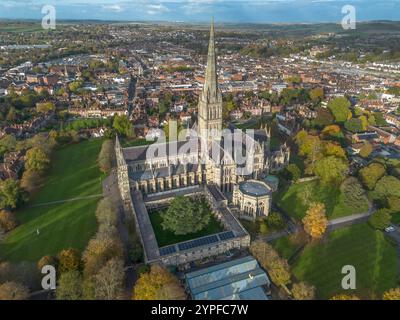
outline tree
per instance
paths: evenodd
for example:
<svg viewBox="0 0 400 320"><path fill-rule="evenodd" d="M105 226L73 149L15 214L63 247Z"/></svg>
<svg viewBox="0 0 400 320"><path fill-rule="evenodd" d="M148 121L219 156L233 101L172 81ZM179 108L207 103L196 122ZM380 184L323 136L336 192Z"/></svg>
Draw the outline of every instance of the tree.
<svg viewBox="0 0 400 320"><path fill-rule="evenodd" d="M381 230L382 230L389 226L391 219L391 215L389 210L387 209L380 209L370 216L369 220L368 220L371 226L376 229Z"/></svg>
<svg viewBox="0 0 400 320"><path fill-rule="evenodd" d="M335 156L340 158L347 159L345 150L339 145L337 143L329 142L324 142L323 145L323 150L324 156Z"/></svg>
<svg viewBox="0 0 400 320"><path fill-rule="evenodd" d="M282 217L278 212L271 212L266 219L266 222L269 227L273 229L278 230L285 228L285 222Z"/></svg>
<svg viewBox="0 0 400 320"><path fill-rule="evenodd" d="M305 216L302 220L304 227L305 231L314 239L320 239L324 234L326 230L328 224L328 220L326 216L325 205L322 203L313 203L307 211Z"/></svg>
<svg viewBox="0 0 400 320"><path fill-rule="evenodd" d="M315 291L316 291L315 287L308 284L304 282L294 283L291 291L294 298L294 299L299 300L313 300L315 297Z"/></svg>
<svg viewBox="0 0 400 320"><path fill-rule="evenodd" d="M0 283L10 282L14 282L22 285L28 288L33 288L37 285L38 277L37 279L38 274L35 265L27 262L10 263L8 262L0 262Z"/></svg>
<svg viewBox="0 0 400 320"><path fill-rule="evenodd" d="M39 113L47 113L55 110L55 106L54 103L50 102L44 102L42 103L36 103L36 111Z"/></svg>
<svg viewBox="0 0 400 320"><path fill-rule="evenodd" d="M79 91L79 89L81 89L84 83L83 80L78 80L71 82L68 87L70 91L75 93Z"/></svg>
<svg viewBox="0 0 400 320"><path fill-rule="evenodd" d="M0 224L0 243L3 239L4 240L6 232L2 226Z"/></svg>
<svg viewBox="0 0 400 320"><path fill-rule="evenodd" d="M381 112L374 112L373 115L375 119L376 126L383 127L381 126L386 126L388 125Z"/></svg>
<svg viewBox="0 0 400 320"><path fill-rule="evenodd" d="M267 234L269 230L268 226L265 221L261 221L259 225L259 230L260 234L264 234L263 235Z"/></svg>
<svg viewBox="0 0 400 320"><path fill-rule="evenodd" d="M290 283L291 275L289 266L286 260L280 257L279 255L270 244L262 241L253 241L250 246L250 251L253 256L258 260L262 267L266 269L270 275L271 279L276 285L281 286L285 286Z"/></svg>
<svg viewBox="0 0 400 320"><path fill-rule="evenodd" d="M311 135L307 134L308 133L304 131L300 131L297 135L296 137L296 141L299 147L299 155L302 156L309 156L314 157L314 155L320 153L322 149L322 145L320 140L318 136ZM305 135L302 133L306 133Z"/></svg>
<svg viewBox="0 0 400 320"><path fill-rule="evenodd" d="M108 173L111 171L113 158L114 154L114 145L112 140L105 140L102 145L101 151L100 151L98 159L98 162L100 170L104 173Z"/></svg>
<svg viewBox="0 0 400 320"><path fill-rule="evenodd" d="M41 174L37 172L26 170L25 170L22 176L20 183L21 188L27 192L29 193L33 193L36 189L40 187L44 180Z"/></svg>
<svg viewBox="0 0 400 320"><path fill-rule="evenodd" d="M388 198L387 196L386 202L387 206L390 211L391 214L394 214L400 212L400 197L390 196Z"/></svg>
<svg viewBox="0 0 400 320"><path fill-rule="evenodd" d="M0 208L5 208L16 209L19 203L23 200L23 196L22 191L17 181L12 180L11 178L4 181L0 181Z"/></svg>
<svg viewBox="0 0 400 320"><path fill-rule="evenodd" d="M15 135L7 134L1 138L0 141L0 154L3 154L7 152L14 151L17 143L17 139L13 136Z"/></svg>
<svg viewBox="0 0 400 320"><path fill-rule="evenodd" d="M351 208L353 212L360 212L361 208L362 210L368 202L365 191L359 181L354 177L350 177L345 179L341 185L340 188L345 198L344 200L347 206Z"/></svg>
<svg viewBox="0 0 400 320"><path fill-rule="evenodd" d="M80 300L82 297L82 285L83 279L81 273L76 270L74 271L69 271L61 274L60 278L57 285L56 296L57 300Z"/></svg>
<svg viewBox="0 0 400 320"><path fill-rule="evenodd" d="M308 157L306 162L307 164L306 172L313 173L315 168L315 162L319 159L323 157L323 146L321 141L318 136L310 135L304 130L298 133L295 138L296 143L299 147L299 155Z"/></svg>
<svg viewBox="0 0 400 320"><path fill-rule="evenodd" d="M339 126L337 125L327 125L322 131L322 137L324 138L328 138L338 136L341 132L341 130Z"/></svg>
<svg viewBox="0 0 400 320"><path fill-rule="evenodd" d="M328 109L320 107L321 108L318 108L316 117L313 121L314 125L321 128L332 124L334 122L334 118L332 114Z"/></svg>
<svg viewBox="0 0 400 320"><path fill-rule="evenodd" d="M297 181L301 178L301 173L302 175L300 168L295 164L290 164L286 169L289 174L290 178L291 179L296 182Z"/></svg>
<svg viewBox="0 0 400 320"><path fill-rule="evenodd" d="M113 127L116 131L119 134L123 136L129 137L133 137L133 128L131 123L126 115L120 115L122 116L116 115L113 122Z"/></svg>
<svg viewBox="0 0 400 320"><path fill-rule="evenodd" d="M359 118L361 122L362 126L362 131L366 131L369 125L369 123L367 117L363 115L362 114Z"/></svg>
<svg viewBox="0 0 400 320"><path fill-rule="evenodd" d="M397 178L393 176L388 175L383 177L377 182L375 187L371 194L374 199L377 200L384 200L388 197L391 196L400 197L400 180Z"/></svg>
<svg viewBox="0 0 400 320"><path fill-rule="evenodd" d="M316 161L315 168L315 174L319 176L323 184L328 185L337 185L341 183L345 177L348 171L348 164L346 160L342 158L340 158L333 156L329 156Z"/></svg>
<svg viewBox="0 0 400 320"><path fill-rule="evenodd" d="M309 93L310 99L314 102L318 102L323 100L324 98L324 89L322 88L312 88Z"/></svg>
<svg viewBox="0 0 400 320"><path fill-rule="evenodd" d="M49 255L45 255L47 256L44 256L39 260L37 264L37 269L38 267L39 272L41 272L42 268L47 265L50 265L57 269L58 267L58 261L57 257Z"/></svg>
<svg viewBox="0 0 400 320"><path fill-rule="evenodd" d="M373 151L373 147L372 144L367 141L366 141L363 146L360 150L359 155L364 158L368 158L372 152Z"/></svg>
<svg viewBox="0 0 400 320"><path fill-rule="evenodd" d="M96 217L99 225L103 225L116 226L117 224L117 215L112 203L110 199L108 198L104 198L99 201L99 202L97 206L96 213Z"/></svg>
<svg viewBox="0 0 400 320"><path fill-rule="evenodd" d="M17 113L14 107L11 107L8 112L6 118L7 121L11 122L15 122L17 119L18 118Z"/></svg>
<svg viewBox="0 0 400 320"><path fill-rule="evenodd" d="M28 148L26 149L35 148L39 148L43 150L47 155L50 155L53 149L57 144L57 143L53 137L52 139L52 136L45 132L40 132L31 138L27 140L25 140L23 145L22 148Z"/></svg>
<svg viewBox="0 0 400 320"><path fill-rule="evenodd" d="M92 238L89 242L83 254L84 268L84 273L86 277L94 276L105 264L109 260L113 258L123 258L123 247L121 242L119 239L113 238L102 239Z"/></svg>
<svg viewBox="0 0 400 320"><path fill-rule="evenodd" d="M366 167L361 169L359 172L359 178L361 182L366 188L370 190L374 189L377 182L380 179L385 175L386 171L385 167L382 164L378 163L372 163Z"/></svg>
<svg viewBox="0 0 400 320"><path fill-rule="evenodd" d="M360 300L356 295L340 294L334 296L329 300Z"/></svg>
<svg viewBox="0 0 400 320"><path fill-rule="evenodd" d="M95 293L96 299L105 300L110 300L121 299L123 295L124 282L125 274L124 268L124 264L123 259L113 258L104 265L94 277Z"/></svg>
<svg viewBox="0 0 400 320"><path fill-rule="evenodd" d="M353 118L348 120L347 120L344 125L345 128L349 131L353 133L363 132L363 126L361 120L357 118Z"/></svg>
<svg viewBox="0 0 400 320"><path fill-rule="evenodd" d="M383 300L400 300L400 288L393 288L383 293Z"/></svg>
<svg viewBox="0 0 400 320"><path fill-rule="evenodd" d="M155 264L157 265L152 265L150 271L141 274L133 289L133 300L184 300L186 297L184 290L180 285L178 279L173 276L165 267Z"/></svg>
<svg viewBox="0 0 400 320"><path fill-rule="evenodd" d="M209 223L210 217L210 209L205 201L192 201L189 197L179 196L174 198L166 212L162 214L162 225L164 229L170 230L177 235L182 235L196 232L201 230Z"/></svg>
<svg viewBox="0 0 400 320"><path fill-rule="evenodd" d="M18 226L18 222L14 213L10 211L6 210L0 210L0 225L6 233L14 229Z"/></svg>
<svg viewBox="0 0 400 320"><path fill-rule="evenodd" d="M29 290L23 285L19 283L11 281L0 284L0 300L25 300L29 298Z"/></svg>
<svg viewBox="0 0 400 320"><path fill-rule="evenodd" d="M300 200L301 198L302 203L304 206L308 206L309 202L311 201L313 194L313 188L311 184L305 184L300 193L299 194Z"/></svg>
<svg viewBox="0 0 400 320"><path fill-rule="evenodd" d="M42 149L39 147L35 147L27 151L25 164L25 168L30 171L35 172L41 173L45 171L48 167L50 163L50 159L46 152Z"/></svg>
<svg viewBox="0 0 400 320"><path fill-rule="evenodd" d="M61 251L58 255L58 262L59 260L58 270L60 274L67 272L80 270L81 264L81 258L79 253L77 249L69 248L71 249L66 249Z"/></svg>
<svg viewBox="0 0 400 320"><path fill-rule="evenodd" d="M351 112L349 108L351 104L350 103L345 97L338 97L328 102L328 108L332 113L335 119L335 121L339 123L343 123L351 117Z"/></svg>

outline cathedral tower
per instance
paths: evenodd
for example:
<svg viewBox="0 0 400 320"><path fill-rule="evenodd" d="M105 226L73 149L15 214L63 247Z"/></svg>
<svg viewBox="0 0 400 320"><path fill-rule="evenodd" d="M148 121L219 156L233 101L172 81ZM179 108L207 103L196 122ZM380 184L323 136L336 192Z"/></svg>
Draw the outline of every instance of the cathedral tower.
<svg viewBox="0 0 400 320"><path fill-rule="evenodd" d="M212 20L211 26L206 69L204 86L199 98L198 111L198 126L199 134L205 141L209 142L213 140L220 140L222 128L222 96L218 87L217 68L214 37L214 21Z"/></svg>

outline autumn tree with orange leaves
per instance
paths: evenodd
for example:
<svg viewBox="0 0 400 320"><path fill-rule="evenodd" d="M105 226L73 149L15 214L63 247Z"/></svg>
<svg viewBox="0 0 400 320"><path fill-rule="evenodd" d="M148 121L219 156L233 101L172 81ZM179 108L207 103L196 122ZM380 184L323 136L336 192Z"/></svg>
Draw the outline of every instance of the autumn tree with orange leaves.
<svg viewBox="0 0 400 320"><path fill-rule="evenodd" d="M135 300L185 300L186 298L185 292L183 288L180 284L178 279L173 275L164 267L160 265L152 265L150 271L141 274L133 289L133 294L132 298Z"/></svg>
<svg viewBox="0 0 400 320"><path fill-rule="evenodd" d="M328 224L328 220L326 214L325 205L322 203L313 203L307 211L305 216L302 220L304 226L304 230L310 235L313 240L320 239L324 234L326 230Z"/></svg>

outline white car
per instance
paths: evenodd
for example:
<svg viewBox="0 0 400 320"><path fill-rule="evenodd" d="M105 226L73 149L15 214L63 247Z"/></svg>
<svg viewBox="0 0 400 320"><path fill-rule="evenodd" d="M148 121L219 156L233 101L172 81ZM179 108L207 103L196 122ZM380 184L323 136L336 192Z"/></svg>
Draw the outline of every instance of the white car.
<svg viewBox="0 0 400 320"><path fill-rule="evenodd" d="M396 229L392 226L388 226L390 227L385 228L385 232L390 233L390 232L394 232Z"/></svg>

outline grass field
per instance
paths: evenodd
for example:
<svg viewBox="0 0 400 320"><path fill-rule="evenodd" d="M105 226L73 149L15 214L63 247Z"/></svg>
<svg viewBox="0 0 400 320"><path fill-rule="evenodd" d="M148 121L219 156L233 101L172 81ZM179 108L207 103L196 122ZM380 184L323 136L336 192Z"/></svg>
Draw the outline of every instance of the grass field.
<svg viewBox="0 0 400 320"><path fill-rule="evenodd" d="M340 190L327 188L322 186L316 181L311 181L291 185L286 191L279 195L279 197L274 199L282 209L284 209L289 215L298 220L300 220L305 216L308 206L303 203L301 194L305 191L305 186L308 185L311 187L311 196L308 202L321 202L325 204L328 219L332 219L368 211L368 203L364 202L360 203L359 210L354 211L354 210L346 205L344 195Z"/></svg>
<svg viewBox="0 0 400 320"><path fill-rule="evenodd" d="M149 145L155 142L153 141L147 141L147 140L143 138L133 139L128 139L124 138L126 139L121 139L121 146L124 148L132 147Z"/></svg>
<svg viewBox="0 0 400 320"><path fill-rule="evenodd" d="M316 286L318 299L327 299L335 295L344 291L341 287L341 281L344 276L341 272L343 266L348 265L354 266L356 270L356 290L347 291L345 292L355 294L364 299L380 299L383 292L390 288L398 286L398 261L396 247L386 239L382 232L373 230L367 223L365 223L334 231L329 235L327 241L323 243L309 245L293 265L293 273L299 280L303 280Z"/></svg>
<svg viewBox="0 0 400 320"><path fill-rule="evenodd" d="M20 32L28 33L39 32L43 32L46 30L42 28L42 27L40 23L32 24L18 24L8 23L6 26L3 22L0 25L0 31L2 32L15 33L22 33Z"/></svg>
<svg viewBox="0 0 400 320"><path fill-rule="evenodd" d="M301 246L302 245L297 245L291 242L288 236L284 237L282 237L278 239L271 242L272 245L282 258L287 259L287 260L294 255L294 254Z"/></svg>
<svg viewBox="0 0 400 320"><path fill-rule="evenodd" d="M99 198L94 198L34 207L31 206L43 203L99 194L102 192L101 183L102 175L98 168L96 161L103 140L98 139L83 142L79 144L71 145L55 151L52 161L52 167L46 180L45 184L27 205L17 212L17 218L21 223L0 245L0 257L12 261L37 261L43 256L49 254L55 255L62 249L72 247L80 250L84 249L88 241L93 235L97 228L95 213L96 206ZM40 234L35 233L39 229Z"/></svg>
<svg viewBox="0 0 400 320"><path fill-rule="evenodd" d="M208 225L199 232L182 235L176 235L172 232L168 230L164 230L162 227L162 220L161 211L156 211L149 214L150 218L157 241L159 247L162 247L168 245L201 237L220 232L224 231L223 228L212 214Z"/></svg>

